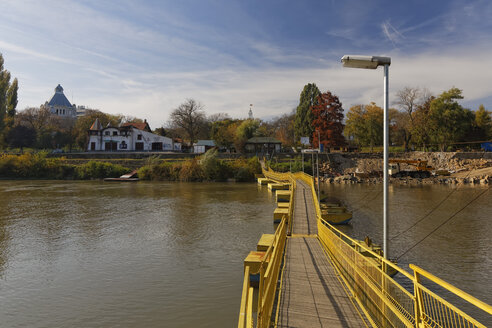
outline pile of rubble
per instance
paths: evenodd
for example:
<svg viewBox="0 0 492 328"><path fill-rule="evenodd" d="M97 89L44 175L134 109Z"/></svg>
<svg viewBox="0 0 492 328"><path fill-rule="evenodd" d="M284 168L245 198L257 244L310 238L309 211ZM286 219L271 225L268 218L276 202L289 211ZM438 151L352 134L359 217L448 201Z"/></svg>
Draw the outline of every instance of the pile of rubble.
<svg viewBox="0 0 492 328"><path fill-rule="evenodd" d="M410 184L431 183L460 184L488 184L492 177L492 160L483 158L463 158L463 156L457 156L458 153L450 152L446 153L440 152L411 152L407 153L397 154L398 158L412 160L426 160L435 170L448 171L451 176L433 176L427 179L415 178L399 178L391 179L392 183ZM320 175L322 180L328 183L378 183L382 181L383 164L382 158L382 154L330 154L320 165Z"/></svg>

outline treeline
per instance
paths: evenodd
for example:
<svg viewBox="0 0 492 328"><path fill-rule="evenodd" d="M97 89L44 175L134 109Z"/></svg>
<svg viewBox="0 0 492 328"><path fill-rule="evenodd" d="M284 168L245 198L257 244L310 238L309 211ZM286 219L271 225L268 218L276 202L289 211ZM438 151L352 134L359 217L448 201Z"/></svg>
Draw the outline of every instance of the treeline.
<svg viewBox="0 0 492 328"><path fill-rule="evenodd" d="M343 135L343 121L344 117L342 105L337 96L328 91L322 94L315 84L307 84L300 95L299 105L288 114L284 114L268 121L253 118L243 119L233 119L227 113L222 113L206 116L203 105L193 99L188 99L171 113L170 119L165 127L160 130L166 135L194 142L198 139L212 139L219 148L232 150L238 152L243 152L247 140L253 137L272 137L280 141L284 147L299 146L301 137L307 137L316 148L320 141L325 147L346 145Z"/></svg>
<svg viewBox="0 0 492 328"><path fill-rule="evenodd" d="M263 121L252 116L246 119L236 119L232 118L226 113L220 113L207 116L204 110L204 106L200 103L193 99L188 99L171 112L170 118L166 125L158 130L164 135L175 138L179 138L186 142L191 143L201 139L213 140L219 148L237 152L243 152L247 140L253 137L272 137L281 141L283 145L288 146L294 145L295 141L293 125L295 116L293 112L289 114L285 114L279 117L269 121Z"/></svg>
<svg viewBox="0 0 492 328"><path fill-rule="evenodd" d="M468 147L481 147L477 142L474 146L473 142L486 141L492 139L492 123L491 114L482 104L475 112L465 108L459 104L458 100L463 99L462 90L455 88L445 91L438 96L434 96L424 89L407 87L397 92L395 104L397 108L389 108L390 130L390 143L394 145L401 145L405 151L411 149L434 150L447 151L453 145L460 143L470 143ZM347 114L345 136L360 146L381 146L383 142L383 109L374 103L366 105L357 105L350 108Z"/></svg>

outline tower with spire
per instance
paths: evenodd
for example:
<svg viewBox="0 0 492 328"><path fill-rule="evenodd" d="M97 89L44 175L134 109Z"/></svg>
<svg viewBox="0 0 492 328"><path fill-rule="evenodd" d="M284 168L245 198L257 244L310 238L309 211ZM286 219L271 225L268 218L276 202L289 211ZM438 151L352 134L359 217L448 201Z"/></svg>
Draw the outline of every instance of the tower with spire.
<svg viewBox="0 0 492 328"><path fill-rule="evenodd" d="M59 83L55 89L55 93L50 100L46 102L42 107L48 108L51 114L64 117L77 118L77 112L75 104L71 104L63 92L63 88Z"/></svg>

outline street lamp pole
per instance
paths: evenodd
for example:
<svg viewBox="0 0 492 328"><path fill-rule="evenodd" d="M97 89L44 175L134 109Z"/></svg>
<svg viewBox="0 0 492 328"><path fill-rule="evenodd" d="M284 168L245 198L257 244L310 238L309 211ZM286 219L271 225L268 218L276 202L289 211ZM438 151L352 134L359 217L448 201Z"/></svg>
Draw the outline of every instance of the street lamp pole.
<svg viewBox="0 0 492 328"><path fill-rule="evenodd" d="M383 161L383 185L384 183L383 192L383 247L384 257L388 258L389 254L388 243L388 221L389 217L388 198L388 194L389 178L388 174L389 168L388 162L389 154L389 126L388 103L389 75L389 64L384 64L384 95L383 99L384 123L384 131L383 136L384 140Z"/></svg>
<svg viewBox="0 0 492 328"><path fill-rule="evenodd" d="M383 100L384 120L384 125L383 136L384 140L383 163L383 241L383 250L385 259L389 257L388 238L388 223L389 219L388 200L388 191L389 179L388 175L389 133L388 97L389 83L389 67L391 63L391 57L369 56L362 56L344 55L341 60L344 67L371 69L375 69L380 66L384 66L384 96Z"/></svg>

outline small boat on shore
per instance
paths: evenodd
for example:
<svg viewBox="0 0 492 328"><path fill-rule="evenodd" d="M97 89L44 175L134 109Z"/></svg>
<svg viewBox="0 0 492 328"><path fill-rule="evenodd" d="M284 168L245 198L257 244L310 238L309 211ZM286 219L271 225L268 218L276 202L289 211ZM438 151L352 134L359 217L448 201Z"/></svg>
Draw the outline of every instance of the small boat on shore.
<svg viewBox="0 0 492 328"><path fill-rule="evenodd" d="M134 182L139 181L139 178L137 176L137 171L135 170L127 174L123 175L118 178L105 178L102 180L109 182Z"/></svg>

